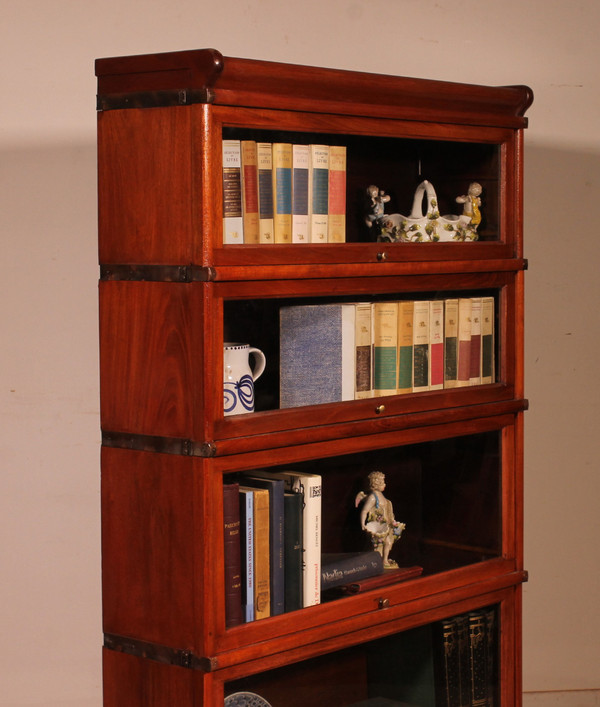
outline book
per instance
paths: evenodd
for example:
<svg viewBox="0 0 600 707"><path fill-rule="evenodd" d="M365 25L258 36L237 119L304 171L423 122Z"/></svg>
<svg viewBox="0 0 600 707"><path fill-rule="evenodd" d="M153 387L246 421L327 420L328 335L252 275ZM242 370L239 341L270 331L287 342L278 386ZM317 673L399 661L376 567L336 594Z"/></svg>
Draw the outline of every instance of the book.
<svg viewBox="0 0 600 707"><path fill-rule="evenodd" d="M272 172L273 192L274 243L292 243L292 143L273 143L272 148L273 167Z"/></svg>
<svg viewBox="0 0 600 707"><path fill-rule="evenodd" d="M282 307L280 311L280 407L284 408L353 400L355 384L355 304L328 304L324 305L306 305Z"/></svg>
<svg viewBox="0 0 600 707"><path fill-rule="evenodd" d="M450 298L445 301L444 322L444 388L453 388L457 386L457 381L458 371L457 366L458 360L457 356L458 336L458 299Z"/></svg>
<svg viewBox="0 0 600 707"><path fill-rule="evenodd" d="M461 654L457 630L457 620L454 616L443 620L434 626L434 671L436 688L435 689L435 701L436 707L465 707L472 703L463 700L461 693Z"/></svg>
<svg viewBox="0 0 600 707"><path fill-rule="evenodd" d="M244 620L242 609L241 562L240 530L239 495L239 484L235 483L223 484L224 549L225 604L225 624L227 628L241 624Z"/></svg>
<svg viewBox="0 0 600 707"><path fill-rule="evenodd" d="M303 607L313 606L320 603L321 585L321 490L322 479L320 475L293 471L279 472L257 472L256 475L283 478L285 482L286 492L302 493L304 504L302 517L303 571Z"/></svg>
<svg viewBox="0 0 600 707"><path fill-rule="evenodd" d="M222 149L223 218L223 244L240 244L244 243L243 232L242 198L241 189L241 146L239 140L223 140Z"/></svg>
<svg viewBox="0 0 600 707"><path fill-rule="evenodd" d="M270 244L274 243L273 224L273 186L272 163L272 147L271 143L258 142L257 147L258 189L259 217L259 242L263 244Z"/></svg>
<svg viewBox="0 0 600 707"><path fill-rule="evenodd" d="M346 146L332 145L329 149L329 174L328 197L328 242L338 243L346 241L346 163L347 159L346 152Z"/></svg>
<svg viewBox="0 0 600 707"><path fill-rule="evenodd" d="M470 298L459 298L458 303L458 325L457 366L457 386L461 387L470 385L471 347L471 315L472 303Z"/></svg>
<svg viewBox="0 0 600 707"><path fill-rule="evenodd" d="M481 381L481 329L482 299L479 297L473 297L471 300L471 336L469 385L479 385Z"/></svg>
<svg viewBox="0 0 600 707"><path fill-rule="evenodd" d="M242 603L243 614L246 622L254 621L254 496L251 489L240 488L239 491L240 539Z"/></svg>
<svg viewBox="0 0 600 707"><path fill-rule="evenodd" d="M430 341L429 337L430 325L429 321L430 315L430 305L429 301L415 301L414 307L413 328L413 392L420 392L429 390L429 369Z"/></svg>
<svg viewBox="0 0 600 707"><path fill-rule="evenodd" d="M292 148L292 243L309 243L309 217L308 180L309 158L309 149L308 145L294 144Z"/></svg>
<svg viewBox="0 0 600 707"><path fill-rule="evenodd" d="M297 610L303 607L303 513L304 497L302 492L284 492L284 556L285 598L284 603L286 612Z"/></svg>
<svg viewBox="0 0 600 707"><path fill-rule="evenodd" d="M250 492L253 497L253 541L254 549L253 553L254 567L254 620L268 618L270 614L270 553L269 544L270 540L269 529L269 493L267 489L254 488L240 485L240 492Z"/></svg>
<svg viewBox="0 0 600 707"><path fill-rule="evenodd" d="M367 552L341 553L323 553L321 559L321 591L348 584L350 582L383 574L383 563L382 556L375 551Z"/></svg>
<svg viewBox="0 0 600 707"><path fill-rule="evenodd" d="M401 567L397 569L386 571L381 575L367 578L352 582L341 587L344 593L349 594L356 594L365 592L373 589L377 589L404 581L419 576L423 573L423 567L419 566L412 566L410 567Z"/></svg>
<svg viewBox="0 0 600 707"><path fill-rule="evenodd" d="M328 204L329 184L329 146L312 144L309 148L309 170L308 174L309 180L309 210L310 238L311 243L326 243L328 239L328 214L329 208Z"/></svg>
<svg viewBox="0 0 600 707"><path fill-rule="evenodd" d="M482 297L482 304L481 327L481 384L490 384L495 382L494 360L495 336L495 306L493 297Z"/></svg>
<svg viewBox="0 0 600 707"><path fill-rule="evenodd" d="M429 351L429 390L435 390L444 388L444 304L443 300L430 300L429 325L429 336L430 340Z"/></svg>
<svg viewBox="0 0 600 707"><path fill-rule="evenodd" d="M272 616L284 613L284 594L285 590L284 583L284 483L281 479L258 477L250 475L244 475L243 479L246 486L262 488L267 490L269 494L269 556L270 578L270 610Z"/></svg>
<svg viewBox="0 0 600 707"><path fill-rule="evenodd" d="M355 366L355 399L361 399L373 397L372 356L372 306L370 302L358 303L355 306L355 349L356 353Z"/></svg>
<svg viewBox="0 0 600 707"><path fill-rule="evenodd" d="M374 392L375 396L391 395L396 394L397 386L397 365L396 361L398 340L398 302L376 302L373 306L373 340L374 372Z"/></svg>
<svg viewBox="0 0 600 707"><path fill-rule="evenodd" d="M414 301L399 301L398 318L398 373L397 394L404 394L412 392L413 379L413 331Z"/></svg>
<svg viewBox="0 0 600 707"><path fill-rule="evenodd" d="M484 611L475 611L468 614L469 641L469 655L470 681L471 691L469 704L479 707L489 707L489 687L488 672L489 668L488 653L489 649L487 631L487 618Z"/></svg>
<svg viewBox="0 0 600 707"><path fill-rule="evenodd" d="M256 141L252 140L241 140L241 186L244 244L259 243L259 222L258 189L257 146Z"/></svg>

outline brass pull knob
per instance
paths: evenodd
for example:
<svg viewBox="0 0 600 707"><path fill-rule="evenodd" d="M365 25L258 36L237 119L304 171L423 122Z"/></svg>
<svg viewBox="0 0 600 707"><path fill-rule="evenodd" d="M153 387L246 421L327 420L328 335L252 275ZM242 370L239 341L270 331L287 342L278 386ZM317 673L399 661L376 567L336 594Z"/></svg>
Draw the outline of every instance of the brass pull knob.
<svg viewBox="0 0 600 707"><path fill-rule="evenodd" d="M389 607L389 603L390 603L388 598L380 598L378 602L379 609L384 609Z"/></svg>
<svg viewBox="0 0 600 707"><path fill-rule="evenodd" d="M384 412L385 412L385 405L383 404L379 404L375 409L376 414L380 414Z"/></svg>
<svg viewBox="0 0 600 707"><path fill-rule="evenodd" d="M387 260L388 256L386 252L384 251L382 252L378 252L377 255L377 260L380 262L384 262Z"/></svg>

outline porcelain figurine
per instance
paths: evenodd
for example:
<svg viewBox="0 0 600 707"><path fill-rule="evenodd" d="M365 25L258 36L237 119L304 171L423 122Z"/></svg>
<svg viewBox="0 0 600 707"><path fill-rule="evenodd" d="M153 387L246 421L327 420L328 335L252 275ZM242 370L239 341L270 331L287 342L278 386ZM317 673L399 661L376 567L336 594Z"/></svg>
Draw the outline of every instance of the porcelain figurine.
<svg viewBox="0 0 600 707"><path fill-rule="evenodd" d="M384 205L390 198L374 184L367 187L367 195L370 199L365 221L371 228L375 227L378 241L389 242L472 241L477 239L477 228L481 220L481 185L475 182L470 185L467 195L457 197L456 201L464 204L463 215L452 214L440 215L437 197L434 187L429 181L425 180L416 187L410 216L398 214L384 214ZM426 199L426 212L423 214L423 203Z"/></svg>
<svg viewBox="0 0 600 707"><path fill-rule="evenodd" d="M386 486L385 481L385 475L379 471L373 471L368 476L370 488L370 493L360 492L356 497L355 504L357 508L362 502L362 507L360 515L360 521L362 529L369 534L374 548L382 556L384 569L395 569L399 565L388 556L394 543L401 537L406 524L395 521L392 504L383 494Z"/></svg>
<svg viewBox="0 0 600 707"><path fill-rule="evenodd" d="M463 210L463 216L467 217L471 226L476 230L478 225L481 223L481 213L480 213L482 186L476 182L472 182L469 186L467 195L460 196L456 198L456 202L464 205Z"/></svg>

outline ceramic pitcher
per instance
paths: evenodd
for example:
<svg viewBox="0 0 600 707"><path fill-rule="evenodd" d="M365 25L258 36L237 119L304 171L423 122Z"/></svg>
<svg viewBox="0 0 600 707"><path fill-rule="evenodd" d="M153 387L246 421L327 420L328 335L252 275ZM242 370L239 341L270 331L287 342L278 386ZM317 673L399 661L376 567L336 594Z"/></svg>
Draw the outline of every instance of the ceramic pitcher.
<svg viewBox="0 0 600 707"><path fill-rule="evenodd" d="M266 363L265 355L261 350L244 343L224 342L224 412L226 416L254 411L254 383L264 371ZM250 354L254 359L254 368L250 367Z"/></svg>

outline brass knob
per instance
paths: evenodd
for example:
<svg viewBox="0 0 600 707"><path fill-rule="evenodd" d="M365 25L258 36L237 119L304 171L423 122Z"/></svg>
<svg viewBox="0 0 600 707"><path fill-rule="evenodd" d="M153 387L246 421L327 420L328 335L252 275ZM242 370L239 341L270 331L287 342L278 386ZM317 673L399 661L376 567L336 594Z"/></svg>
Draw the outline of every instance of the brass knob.
<svg viewBox="0 0 600 707"><path fill-rule="evenodd" d="M386 252L384 251L382 252L378 252L377 255L377 259L379 262L383 262L386 261L388 256Z"/></svg>
<svg viewBox="0 0 600 707"><path fill-rule="evenodd" d="M390 603L388 598L380 598L378 603L379 609L384 609L389 607L389 603Z"/></svg>
<svg viewBox="0 0 600 707"><path fill-rule="evenodd" d="M375 409L376 414L380 414L384 412L385 412L385 405L383 404L379 404Z"/></svg>

